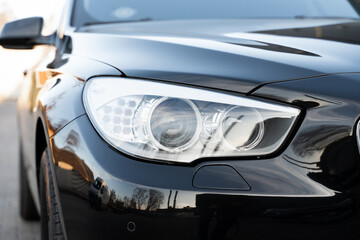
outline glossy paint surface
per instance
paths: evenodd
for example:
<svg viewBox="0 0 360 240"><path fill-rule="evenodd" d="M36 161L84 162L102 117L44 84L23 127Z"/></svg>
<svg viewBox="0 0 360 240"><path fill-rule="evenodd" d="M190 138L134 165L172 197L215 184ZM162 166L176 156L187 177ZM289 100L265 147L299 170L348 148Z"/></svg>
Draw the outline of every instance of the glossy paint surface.
<svg viewBox="0 0 360 240"><path fill-rule="evenodd" d="M86 79L94 74L94 70L116 75L120 74L117 70L102 64L96 62L96 68L94 62L83 58L65 56L61 64L57 63L57 69L51 69L40 66L36 69L30 69L25 77L21 93L18 102L18 122L20 133L20 142L23 153L26 168L31 190L35 198L36 204L39 210L37 177L38 165L38 153L36 152L38 132L43 131L47 139L75 118L85 113L82 103L82 90Z"/></svg>
<svg viewBox="0 0 360 240"><path fill-rule="evenodd" d="M108 238L145 239L359 239L360 165L355 130L360 114L360 86L359 49L359 21L344 19L249 19L245 20L199 21L178 21L94 26L75 30L65 26L60 28L56 45L57 49L55 58L29 71L18 104L22 148L25 158L28 178L35 200L39 207L37 186L38 155L36 143L39 137L39 128L43 130L46 144L50 148L60 194L61 208L68 239L103 239ZM145 78L177 84L231 92L237 95L289 104L302 109L302 117L293 133L278 152L267 158L215 158L200 159L191 164L162 164L140 160L113 149L99 136L87 117L82 101L83 88L87 80L96 76L105 76Z"/></svg>
<svg viewBox="0 0 360 240"><path fill-rule="evenodd" d="M267 86L275 95L267 94L266 98L277 98L283 90L283 96L297 98L295 104L303 106L306 114L298 130L281 153L271 158L259 160L233 159L204 159L192 165L185 166L160 164L141 161L119 153L105 143L93 128L87 117L83 116L72 122L54 136L51 141L54 163L57 174L66 227L69 234L69 239L123 236L129 239L143 238L164 239L235 239L243 238L250 239L272 238L313 239L323 238L330 239L357 239L360 235L357 227L359 216L358 208L359 196L359 155L353 130L360 112L360 103L351 91L345 99L345 93L330 95L323 94L322 81L332 82L336 79L347 83L360 84L360 75L356 74L307 80L286 82ZM193 175L204 166L220 166L230 166L244 178L252 189L224 190L208 187L193 187ZM107 197L92 188L92 184L99 179L106 183ZM213 168L208 173L208 177L221 175L225 170L221 168ZM228 174L229 180L239 181L237 176ZM131 232L128 228L129 223L136 225L136 229ZM260 95L262 88L253 94ZM311 91L311 95L306 92L307 86ZM312 101L307 101L310 96Z"/></svg>
<svg viewBox="0 0 360 240"><path fill-rule="evenodd" d="M353 53L360 50L360 21L345 19L255 19L253 20L208 20L186 21L164 21L144 23L112 24L91 26L82 28L72 35L73 53L79 55L97 59L115 66L128 76L150 78L234 91L246 93L254 87L265 82L301 78L332 73L359 72L358 63L360 59L359 55Z"/></svg>

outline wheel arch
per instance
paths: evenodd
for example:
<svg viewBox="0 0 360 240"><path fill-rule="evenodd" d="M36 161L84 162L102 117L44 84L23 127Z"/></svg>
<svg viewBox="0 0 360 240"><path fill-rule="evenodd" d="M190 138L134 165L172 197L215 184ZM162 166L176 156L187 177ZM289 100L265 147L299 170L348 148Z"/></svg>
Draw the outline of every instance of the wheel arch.
<svg viewBox="0 0 360 240"><path fill-rule="evenodd" d="M38 118L36 125L35 144L35 159L37 183L37 184L39 188L39 180L40 164L42 155L44 151L48 145L46 138L45 128L41 118Z"/></svg>

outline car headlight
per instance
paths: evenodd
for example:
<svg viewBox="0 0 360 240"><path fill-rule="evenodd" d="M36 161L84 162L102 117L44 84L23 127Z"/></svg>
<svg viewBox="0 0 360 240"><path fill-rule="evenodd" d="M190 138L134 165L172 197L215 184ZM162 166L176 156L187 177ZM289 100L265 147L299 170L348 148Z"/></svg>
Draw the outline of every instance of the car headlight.
<svg viewBox="0 0 360 240"><path fill-rule="evenodd" d="M148 159L187 163L203 157L238 156L261 156L270 154L278 150L288 135L300 111L295 108L232 95L189 87L127 78L103 77L90 79L85 86L83 98L85 107L88 115L95 128L106 141L118 150L137 157Z"/></svg>

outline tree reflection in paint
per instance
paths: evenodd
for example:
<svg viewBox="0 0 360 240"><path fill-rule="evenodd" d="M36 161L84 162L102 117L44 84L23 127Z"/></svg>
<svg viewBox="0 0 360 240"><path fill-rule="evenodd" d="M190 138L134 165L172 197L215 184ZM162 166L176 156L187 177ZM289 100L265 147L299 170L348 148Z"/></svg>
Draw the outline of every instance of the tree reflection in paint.
<svg viewBox="0 0 360 240"><path fill-rule="evenodd" d="M110 207L116 210L133 209L150 211L154 211L158 210L163 203L165 198L164 193L154 189L138 188L134 188L131 198L127 196L121 197L116 195L114 188L110 193L110 199L109 203Z"/></svg>

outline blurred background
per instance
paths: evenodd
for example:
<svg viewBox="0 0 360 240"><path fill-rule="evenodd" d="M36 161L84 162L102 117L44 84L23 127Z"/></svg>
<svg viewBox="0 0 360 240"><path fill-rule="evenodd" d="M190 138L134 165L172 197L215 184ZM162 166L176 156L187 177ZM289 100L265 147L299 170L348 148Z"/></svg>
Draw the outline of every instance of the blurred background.
<svg viewBox="0 0 360 240"><path fill-rule="evenodd" d="M47 54L51 49L47 47L38 47L33 50L5 50L0 45L0 181L3 186L0 191L0 240L14 240L23 239L25 240L40 239L40 224L38 221L28 222L21 219L19 213L19 203L18 199L19 195L18 166L18 147L16 121L16 99L19 94L24 70L28 69L36 64L44 54ZM56 30L61 15L61 11L65 0L0 0L0 31L6 22L28 17L37 16L42 16L45 22L43 34L47 35Z"/></svg>
<svg viewBox="0 0 360 240"><path fill-rule="evenodd" d="M18 93L23 71L28 68L37 63L44 51L48 51L48 49L41 47L31 50L24 51L14 50L4 50L1 46L0 49L0 103L8 99L15 99ZM42 16L46 23L43 34L50 34L56 29L61 13L64 0L33 0L29 1L25 0L0 0L0 30L7 21L10 21L33 16Z"/></svg>

